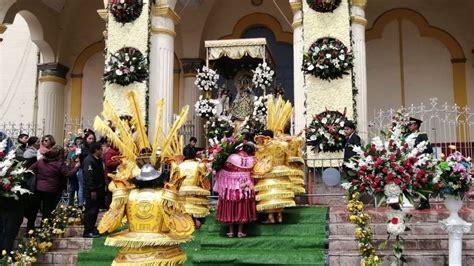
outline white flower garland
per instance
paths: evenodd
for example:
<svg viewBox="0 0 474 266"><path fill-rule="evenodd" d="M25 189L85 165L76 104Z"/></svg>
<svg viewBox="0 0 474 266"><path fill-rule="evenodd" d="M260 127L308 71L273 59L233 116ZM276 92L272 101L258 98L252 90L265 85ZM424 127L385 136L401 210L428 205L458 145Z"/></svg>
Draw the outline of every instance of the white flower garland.
<svg viewBox="0 0 474 266"><path fill-rule="evenodd" d="M197 69L196 79L194 83L198 88L201 91L208 91L217 90L218 86L217 82L219 79L219 75L216 71L205 66L204 67L203 65L202 70Z"/></svg>
<svg viewBox="0 0 474 266"><path fill-rule="evenodd" d="M106 47L107 53L105 56L105 62L109 62L111 55L124 47L133 47L140 51L144 58L148 58L149 52L149 21L150 17L149 10L149 0L143 0L143 9L139 17L131 23L126 23L124 24L116 21L109 10L107 28ZM130 114L128 106L126 93L130 90L135 90L138 94L138 100L141 110L145 118L147 115L147 84L134 82L126 86L122 86L108 82L106 82L105 85L104 96L116 109L121 114Z"/></svg>
<svg viewBox="0 0 474 266"><path fill-rule="evenodd" d="M275 73L267 64L266 62L264 63L259 63L255 70L252 70L253 74L253 76L252 81L255 88L260 88L263 90L270 87L273 81L273 77Z"/></svg>

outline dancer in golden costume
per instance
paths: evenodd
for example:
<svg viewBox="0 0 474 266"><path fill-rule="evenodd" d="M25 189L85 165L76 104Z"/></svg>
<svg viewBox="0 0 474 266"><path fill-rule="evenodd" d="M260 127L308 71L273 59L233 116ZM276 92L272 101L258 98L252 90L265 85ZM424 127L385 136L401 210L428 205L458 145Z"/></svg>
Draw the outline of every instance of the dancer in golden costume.
<svg viewBox="0 0 474 266"><path fill-rule="evenodd" d="M301 170L291 168L288 163L289 153L289 146L287 142L281 138L284 127L286 126L291 116L293 109L290 102L284 102L280 95L276 101L271 96L267 102L268 111L267 116L267 128L261 136L256 136L257 148L256 158L257 162L254 167L253 176L257 181L255 186L257 206L257 211L269 213L268 218L265 222L268 223L282 222L283 218L282 216L283 208L288 207L295 206L294 195L290 177L301 175ZM275 131L276 136L273 136Z"/></svg>
<svg viewBox="0 0 474 266"><path fill-rule="evenodd" d="M184 161L182 161L182 156L175 156L168 159L168 163L170 163L172 168L171 181L175 183L180 196L184 199L184 208L187 213L193 216L197 228L199 228L201 224L200 218L203 218L210 214L209 207L208 196L210 196L210 183L207 177L207 169L205 163L196 160L189 154L184 154Z"/></svg>
<svg viewBox="0 0 474 266"><path fill-rule="evenodd" d="M137 104L135 92L129 92L128 96L132 117L132 123L136 131L136 141L127 123L123 122L110 105L104 101L103 117L112 122L116 130L115 133L102 118L96 117L94 125L96 131L109 138L122 154L120 166L116 175L111 175L112 180L109 187L113 194L112 203L99 224L98 229L100 233L115 231L121 224L125 216L128 224L128 229L109 235L105 241L105 245L122 247L111 265L150 265L171 266L184 264L187 255L180 249L179 244L189 241L194 230L194 225L191 216L185 213L177 189L177 184L173 182L166 183L160 169L162 158L171 157L180 151L175 148L183 144L183 139L177 136L178 130L185 122L188 110L187 106L182 110L179 118L174 123L166 136L163 132L161 126L161 119L163 112L164 101L160 100L157 105L158 112L154 140L151 146L148 140L142 118Z"/></svg>
<svg viewBox="0 0 474 266"><path fill-rule="evenodd" d="M288 143L289 147L288 156L288 163L291 168L297 171L297 174L290 176L289 177L291 184L291 189L295 195L303 194L307 191L305 189L304 170L304 165L303 152L302 152L305 142L304 138L301 135L297 136L290 136L286 135L285 139Z"/></svg>

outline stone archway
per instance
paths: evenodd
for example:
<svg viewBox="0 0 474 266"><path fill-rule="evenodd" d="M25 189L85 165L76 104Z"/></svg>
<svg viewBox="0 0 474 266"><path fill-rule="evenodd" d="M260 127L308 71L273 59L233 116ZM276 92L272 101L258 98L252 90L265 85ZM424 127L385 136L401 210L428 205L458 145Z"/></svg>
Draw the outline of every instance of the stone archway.
<svg viewBox="0 0 474 266"><path fill-rule="evenodd" d="M453 83L454 101L458 106L463 107L467 105L466 70L465 66L466 58L462 48L458 41L450 34L444 30L430 25L427 19L419 13L413 10L405 8L398 8L396 9L388 10L377 18L374 22L373 27L366 31L366 41L382 38L383 31L388 24L394 21L408 20L414 24L418 29L421 36L432 38L441 42L448 50L451 56L452 69L453 75Z"/></svg>

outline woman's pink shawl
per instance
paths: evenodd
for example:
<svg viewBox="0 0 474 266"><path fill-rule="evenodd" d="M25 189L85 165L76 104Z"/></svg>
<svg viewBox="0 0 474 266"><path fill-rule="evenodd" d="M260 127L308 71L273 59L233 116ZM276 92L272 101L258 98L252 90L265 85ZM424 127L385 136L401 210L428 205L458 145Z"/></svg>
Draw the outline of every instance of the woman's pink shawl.
<svg viewBox="0 0 474 266"><path fill-rule="evenodd" d="M224 168L223 168L217 172L215 183L213 189L215 192L219 193L219 196L229 200L237 200L250 197L253 193L254 184L251 178L251 172L255 162L255 156L242 156L238 154L232 154L227 158ZM242 187L246 187L243 190Z"/></svg>

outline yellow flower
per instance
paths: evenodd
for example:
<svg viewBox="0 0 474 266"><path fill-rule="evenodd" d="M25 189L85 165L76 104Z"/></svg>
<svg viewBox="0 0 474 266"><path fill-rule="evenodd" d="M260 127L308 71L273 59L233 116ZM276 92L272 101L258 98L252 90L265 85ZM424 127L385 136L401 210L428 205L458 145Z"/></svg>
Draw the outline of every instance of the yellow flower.
<svg viewBox="0 0 474 266"><path fill-rule="evenodd" d="M355 215L351 215L349 218L350 222L354 223L356 221L357 217Z"/></svg>
<svg viewBox="0 0 474 266"><path fill-rule="evenodd" d="M29 230L28 233L30 235L31 235L35 232L33 230Z"/></svg>
<svg viewBox="0 0 474 266"><path fill-rule="evenodd" d="M36 263L37 261L38 260L34 257L32 257L31 260L32 263Z"/></svg>
<svg viewBox="0 0 474 266"><path fill-rule="evenodd" d="M2 250L2 256L8 255L7 254L6 250Z"/></svg>
<svg viewBox="0 0 474 266"><path fill-rule="evenodd" d="M356 208L360 211L362 211L363 207L363 204L361 203L359 204L357 204Z"/></svg>

